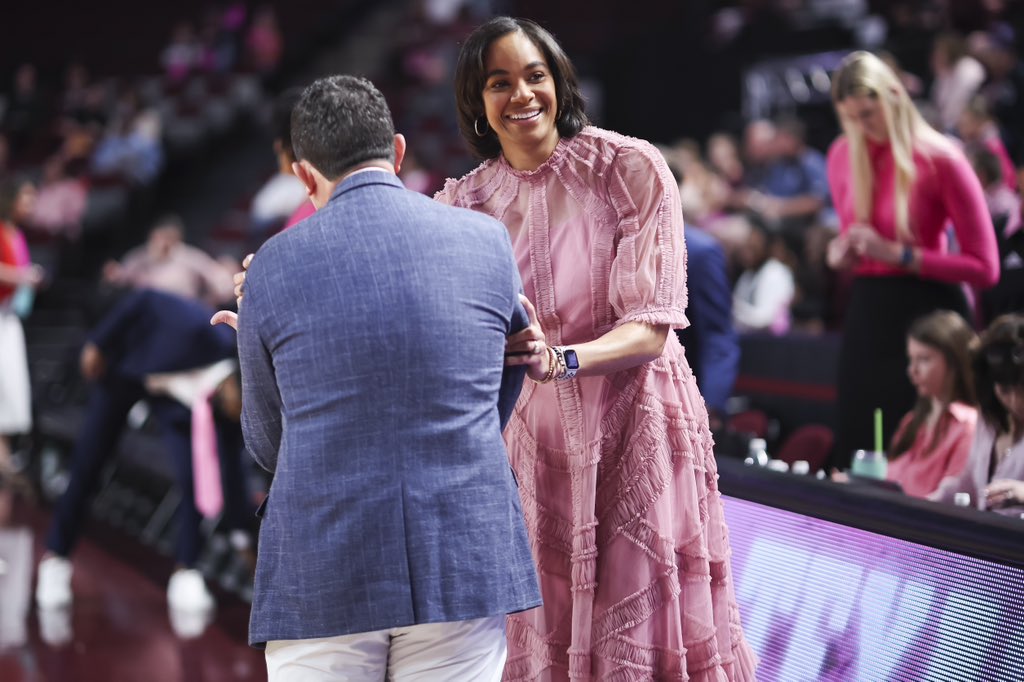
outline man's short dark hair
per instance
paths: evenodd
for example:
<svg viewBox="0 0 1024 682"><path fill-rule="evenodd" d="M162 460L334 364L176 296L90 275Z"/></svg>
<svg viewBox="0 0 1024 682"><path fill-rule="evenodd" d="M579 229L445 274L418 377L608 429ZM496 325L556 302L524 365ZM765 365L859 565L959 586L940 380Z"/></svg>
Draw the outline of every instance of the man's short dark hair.
<svg viewBox="0 0 1024 682"><path fill-rule="evenodd" d="M371 82L363 78L346 75L338 75L319 79L307 87L292 112L291 123L292 143L296 159L307 161L327 179L333 181L358 164L372 160L385 160L394 163L394 126L391 114L384 97Z"/></svg>
<svg viewBox="0 0 1024 682"><path fill-rule="evenodd" d="M487 52L492 43L511 33L522 32L544 56L555 84L557 100L557 115L556 124L560 137L572 138L590 123L585 113L585 104L572 62L557 41L550 33L535 22L525 19L503 16L491 19L473 31L461 48L456 69L455 92L460 132L475 154L482 159L497 158L501 153L501 146L495 133L488 128L484 136L478 136L475 131L476 122L484 113L483 93L486 80L485 61Z"/></svg>

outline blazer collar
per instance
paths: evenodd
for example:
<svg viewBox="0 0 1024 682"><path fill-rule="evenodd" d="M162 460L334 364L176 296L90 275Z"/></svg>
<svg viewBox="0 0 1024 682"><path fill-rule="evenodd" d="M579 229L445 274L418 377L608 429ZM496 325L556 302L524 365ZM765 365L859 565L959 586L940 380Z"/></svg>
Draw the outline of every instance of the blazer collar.
<svg viewBox="0 0 1024 682"><path fill-rule="evenodd" d="M348 192L361 187L369 185L388 185L400 188L404 188L402 181L394 174L385 170L369 170L362 172L358 172L343 180L335 189L331 197L331 201Z"/></svg>

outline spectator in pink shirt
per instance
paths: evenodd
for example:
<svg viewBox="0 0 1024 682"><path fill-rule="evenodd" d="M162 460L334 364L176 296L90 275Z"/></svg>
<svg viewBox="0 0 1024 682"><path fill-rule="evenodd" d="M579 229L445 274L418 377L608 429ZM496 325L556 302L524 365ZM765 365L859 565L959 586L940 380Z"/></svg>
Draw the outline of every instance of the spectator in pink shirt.
<svg viewBox="0 0 1024 682"><path fill-rule="evenodd" d="M908 495L924 497L932 493L946 476L957 476L966 464L977 420L971 365L970 346L976 337L972 329L960 315L949 311L936 311L916 321L910 328L907 338L907 375L919 395L915 406L901 421L889 451L888 479L899 483Z"/></svg>
<svg viewBox="0 0 1024 682"><path fill-rule="evenodd" d="M904 339L911 321L938 309L952 310L970 320L963 284L989 288L999 279L998 251L982 188L964 154L950 140L927 124L915 107L896 74L875 55L856 51L846 58L833 77L833 102L844 132L828 151L828 175L832 198L840 224L840 234L829 244L828 263L836 270L852 270L853 280L845 315L838 376L839 425L832 465L844 469L853 450L872 445L872 410L882 408L891 438L894 419L913 401L915 392L902 370ZM959 251L951 253L946 234L951 221Z"/></svg>

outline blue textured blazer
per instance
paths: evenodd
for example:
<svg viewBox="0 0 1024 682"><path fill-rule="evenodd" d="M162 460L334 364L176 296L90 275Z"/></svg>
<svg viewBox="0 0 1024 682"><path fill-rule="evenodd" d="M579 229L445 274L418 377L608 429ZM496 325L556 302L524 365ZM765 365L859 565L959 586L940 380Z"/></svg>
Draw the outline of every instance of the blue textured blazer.
<svg viewBox="0 0 1024 682"><path fill-rule="evenodd" d="M540 594L516 486L501 435L521 386L524 372L503 369L505 337L528 323L517 296L522 288L505 226L479 213L445 206L408 189L390 172L367 171L343 180L327 205L299 225L266 241L249 268L239 322L238 340L243 387L243 428L248 451L274 477L261 524L249 640L254 646L272 640L328 637L426 623L464 620L524 610L540 604Z"/></svg>

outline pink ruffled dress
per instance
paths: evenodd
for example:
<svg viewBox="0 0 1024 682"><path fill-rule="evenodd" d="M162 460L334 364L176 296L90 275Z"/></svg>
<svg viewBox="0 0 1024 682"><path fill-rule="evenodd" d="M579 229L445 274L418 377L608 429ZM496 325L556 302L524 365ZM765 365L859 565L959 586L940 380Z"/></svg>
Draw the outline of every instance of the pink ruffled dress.
<svg viewBox="0 0 1024 682"><path fill-rule="evenodd" d="M661 358L628 371L545 384L527 382L504 436L520 490L542 588L544 606L508 617L506 680L753 680L756 658L743 638L729 567L730 552L705 406L676 336L671 333ZM624 323L635 321L686 327L685 247L679 191L657 149L645 142L589 127L573 138L561 140L552 156L533 172L516 171L502 158L489 160L459 181L449 180L438 200L490 214L508 226L527 296L534 302L549 344L571 345L590 341Z"/></svg>

